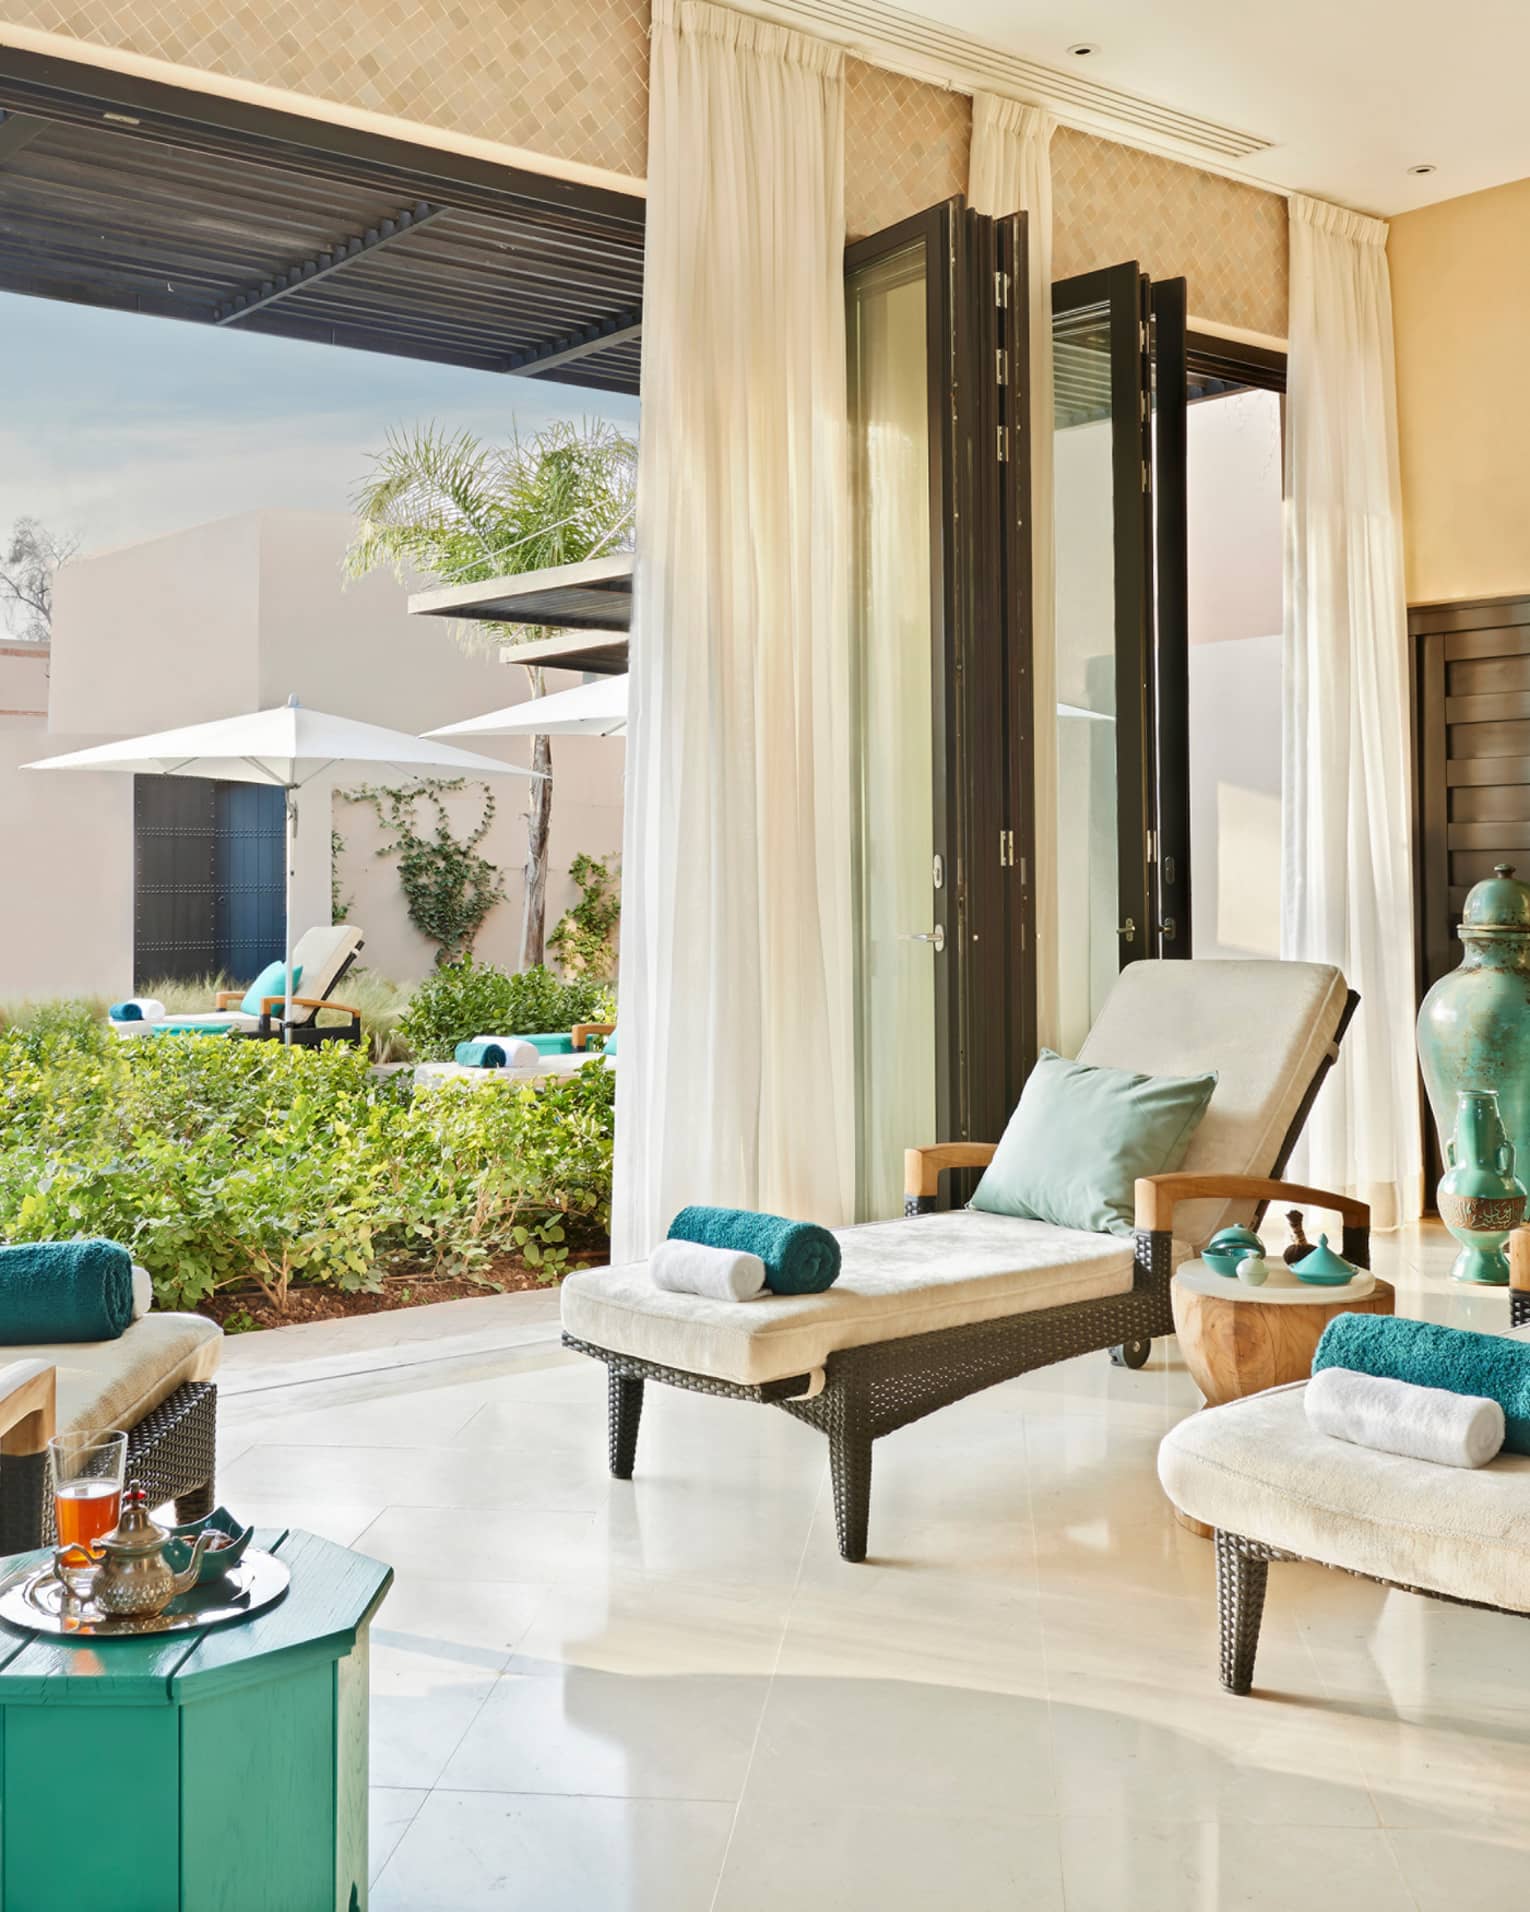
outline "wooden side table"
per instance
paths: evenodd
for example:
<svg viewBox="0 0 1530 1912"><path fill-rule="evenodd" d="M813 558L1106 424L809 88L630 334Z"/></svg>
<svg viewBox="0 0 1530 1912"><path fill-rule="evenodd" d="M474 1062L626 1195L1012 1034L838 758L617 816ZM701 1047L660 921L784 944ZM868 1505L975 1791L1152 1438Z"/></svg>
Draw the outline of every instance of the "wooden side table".
<svg viewBox="0 0 1530 1912"><path fill-rule="evenodd" d="M1271 1281L1259 1289L1215 1273L1198 1260L1183 1264L1171 1282L1171 1300L1177 1338L1187 1366L1208 1406L1217 1406L1268 1389L1307 1378L1317 1345L1328 1322L1344 1312L1395 1313L1395 1292L1388 1282L1375 1277L1360 1291L1304 1285L1273 1264ZM1176 1517L1190 1530L1208 1538L1212 1530L1176 1511Z"/></svg>
<svg viewBox="0 0 1530 1912"><path fill-rule="evenodd" d="M133 1912L357 1912L367 1903L367 1628L392 1580L392 1568L305 1532L276 1530L255 1537L291 1567L291 1587L279 1604L245 1624L136 1639L74 1643L0 1624L0 1731L5 1751L0 1786L0 1907L5 1912L41 1912L64 1901Z"/></svg>

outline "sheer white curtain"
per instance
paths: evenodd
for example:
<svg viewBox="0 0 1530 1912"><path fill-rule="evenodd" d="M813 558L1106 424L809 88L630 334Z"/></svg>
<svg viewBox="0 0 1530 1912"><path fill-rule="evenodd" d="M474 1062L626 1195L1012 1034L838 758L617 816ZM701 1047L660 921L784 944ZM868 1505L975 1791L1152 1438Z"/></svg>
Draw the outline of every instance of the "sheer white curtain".
<svg viewBox="0 0 1530 1912"><path fill-rule="evenodd" d="M1038 1034L1041 1042L1054 1047L1059 1040L1059 958L1054 516L1053 512L1052 197L1050 145L1056 121L1041 108L975 93L968 198L975 211L997 216L1021 211L1027 213L1030 424L1031 428L1033 677L1035 708L1035 869L1033 877L1036 925Z"/></svg>
<svg viewBox="0 0 1530 1912"><path fill-rule="evenodd" d="M850 1219L854 1193L846 480L842 54L815 41L696 0L656 0L653 13L641 440L624 851L624 902L613 1253L619 1261L644 1255L689 1200L764 1207L832 1224Z"/></svg>
<svg viewBox="0 0 1530 1912"><path fill-rule="evenodd" d="M1319 1183L1343 1187L1371 1201L1375 1226L1391 1227L1420 1213L1422 1165L1415 1059L1407 648L1391 309L1385 223L1297 195L1291 202L1285 578L1283 954L1339 964L1363 1001L1335 1070L1307 1126L1307 1162Z"/></svg>

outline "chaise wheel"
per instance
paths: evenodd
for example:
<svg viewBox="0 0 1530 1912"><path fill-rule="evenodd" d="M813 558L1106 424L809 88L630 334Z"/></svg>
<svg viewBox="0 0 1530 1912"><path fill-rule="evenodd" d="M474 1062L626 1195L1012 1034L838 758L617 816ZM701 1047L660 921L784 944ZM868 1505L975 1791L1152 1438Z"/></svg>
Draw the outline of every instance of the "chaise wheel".
<svg viewBox="0 0 1530 1912"><path fill-rule="evenodd" d="M1151 1339L1143 1337L1129 1340L1108 1350L1113 1364L1123 1366L1129 1369L1141 1369L1148 1361L1152 1344Z"/></svg>

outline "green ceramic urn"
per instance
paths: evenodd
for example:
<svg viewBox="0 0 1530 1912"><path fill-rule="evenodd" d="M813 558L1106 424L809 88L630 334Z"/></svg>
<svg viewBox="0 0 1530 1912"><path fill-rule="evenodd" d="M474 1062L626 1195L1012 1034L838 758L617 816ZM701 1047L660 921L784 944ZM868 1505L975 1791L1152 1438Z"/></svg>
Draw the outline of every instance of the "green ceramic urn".
<svg viewBox="0 0 1530 1912"><path fill-rule="evenodd" d="M1460 965L1435 983L1422 1003L1418 1023L1418 1050L1443 1159L1448 1160L1461 1091L1496 1090L1500 1117L1517 1164L1530 1164L1530 885L1515 880L1513 866L1498 865L1492 878L1479 882L1467 896L1459 933L1465 951Z"/></svg>

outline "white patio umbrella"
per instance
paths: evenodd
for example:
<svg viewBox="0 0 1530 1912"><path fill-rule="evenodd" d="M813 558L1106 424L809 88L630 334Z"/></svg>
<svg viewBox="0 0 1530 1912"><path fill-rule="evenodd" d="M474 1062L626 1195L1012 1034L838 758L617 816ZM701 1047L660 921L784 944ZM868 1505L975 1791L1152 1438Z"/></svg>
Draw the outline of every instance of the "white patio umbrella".
<svg viewBox="0 0 1530 1912"><path fill-rule="evenodd" d="M536 698L478 717L441 727L425 734L431 737L465 736L612 735L626 730L629 677L624 674L603 676L575 688Z"/></svg>
<svg viewBox="0 0 1530 1912"><path fill-rule="evenodd" d="M385 765L411 773L429 769L465 774L536 774L522 767L391 729L311 710L292 697L282 706L70 752L23 766L29 769L179 775L263 784L283 788L286 794L286 895L284 1041L291 1021L293 935L292 902L298 790L325 771L347 764Z"/></svg>

